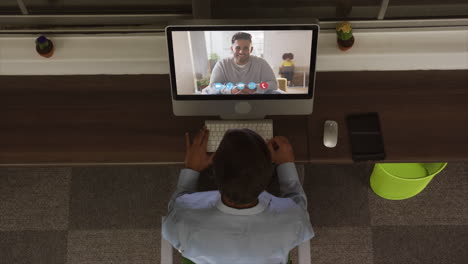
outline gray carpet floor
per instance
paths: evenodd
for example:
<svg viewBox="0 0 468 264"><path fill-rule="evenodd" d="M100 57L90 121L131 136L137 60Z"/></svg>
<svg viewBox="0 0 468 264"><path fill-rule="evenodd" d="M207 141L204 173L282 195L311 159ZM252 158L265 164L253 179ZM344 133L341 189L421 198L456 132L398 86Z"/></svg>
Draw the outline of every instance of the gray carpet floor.
<svg viewBox="0 0 468 264"><path fill-rule="evenodd" d="M33 263L53 264L58 263L80 264L93 263L160 263L161 217L167 214L167 202L175 188L180 166L94 166L86 167L0 168L0 264ZM310 217L317 236L311 240L312 263L381 264L399 263L452 264L468 264L468 163L450 163L443 171L437 175L423 192L410 199L399 201L385 200L374 194L368 184L373 165L307 165L298 167L308 199ZM209 184L201 181L200 189L210 189Z"/></svg>

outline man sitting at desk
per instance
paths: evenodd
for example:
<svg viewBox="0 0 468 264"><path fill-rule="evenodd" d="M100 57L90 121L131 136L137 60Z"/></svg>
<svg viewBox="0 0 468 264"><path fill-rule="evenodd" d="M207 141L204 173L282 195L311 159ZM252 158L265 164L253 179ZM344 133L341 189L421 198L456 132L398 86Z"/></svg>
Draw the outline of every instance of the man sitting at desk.
<svg viewBox="0 0 468 264"><path fill-rule="evenodd" d="M203 128L191 143L188 135L186 135L187 150L184 169L180 173L177 188L169 203L169 213L163 224L162 233L163 237L182 253L183 257L197 264L287 264L290 250L314 236L307 209L307 199L299 180L294 161L294 154L291 146L285 137L275 137L267 143L256 133L247 129L228 130L214 155L207 154L208 129ZM214 191L197 192L197 183L200 173L212 164L218 188ZM272 162L276 164L281 197L274 196L265 190L271 181L274 168Z"/></svg>
<svg viewBox="0 0 468 264"><path fill-rule="evenodd" d="M259 94L280 93L278 87L275 75L269 64L262 58L250 55L253 49L252 44L251 35L244 32L239 32L232 36L232 43L231 50L233 53L233 57L223 59L216 64L213 70L208 87L202 90L202 94Z"/></svg>

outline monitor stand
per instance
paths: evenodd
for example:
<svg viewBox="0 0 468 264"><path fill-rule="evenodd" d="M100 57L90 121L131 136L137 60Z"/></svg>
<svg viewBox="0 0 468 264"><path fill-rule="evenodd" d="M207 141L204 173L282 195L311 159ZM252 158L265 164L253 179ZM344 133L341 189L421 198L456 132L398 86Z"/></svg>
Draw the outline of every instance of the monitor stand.
<svg viewBox="0 0 468 264"><path fill-rule="evenodd" d="M247 102L237 102L235 106L235 112L238 114L247 114L251 112L252 108L251 104Z"/></svg>
<svg viewBox="0 0 468 264"><path fill-rule="evenodd" d="M234 113L232 114L228 114L220 115L221 119L264 119L266 115L260 114L256 114L252 112L252 106L249 102L243 101L236 103L234 107Z"/></svg>

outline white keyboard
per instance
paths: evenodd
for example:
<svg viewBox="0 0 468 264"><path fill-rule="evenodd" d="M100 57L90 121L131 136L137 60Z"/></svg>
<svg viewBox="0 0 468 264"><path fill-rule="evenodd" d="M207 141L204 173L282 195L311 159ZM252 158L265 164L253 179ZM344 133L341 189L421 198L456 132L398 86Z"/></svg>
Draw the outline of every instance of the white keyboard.
<svg viewBox="0 0 468 264"><path fill-rule="evenodd" d="M209 131L209 136L207 148L207 152L215 152L219 145L226 131L230 129L241 129L246 128L254 131L260 135L263 139L268 140L273 138L273 123L271 119L264 119L262 120L206 120L205 123L206 126Z"/></svg>

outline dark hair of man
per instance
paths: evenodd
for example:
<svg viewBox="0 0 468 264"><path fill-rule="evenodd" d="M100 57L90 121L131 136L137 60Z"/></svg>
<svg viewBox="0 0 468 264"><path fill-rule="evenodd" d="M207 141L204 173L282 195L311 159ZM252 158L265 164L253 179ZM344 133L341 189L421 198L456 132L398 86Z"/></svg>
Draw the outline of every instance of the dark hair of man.
<svg viewBox="0 0 468 264"><path fill-rule="evenodd" d="M282 57L284 61L285 60L289 58L292 60L293 58L294 60L294 55L291 53L284 53Z"/></svg>
<svg viewBox="0 0 468 264"><path fill-rule="evenodd" d="M232 43L233 45L236 40L247 40L251 42L252 42L252 36L248 33L243 32L239 32L235 34L234 34L232 38Z"/></svg>
<svg viewBox="0 0 468 264"><path fill-rule="evenodd" d="M218 148L213 159L213 167L220 193L226 197L232 202L238 204L247 204L255 201L258 197L267 187L271 181L273 170L271 155L264 139L256 133L248 129L233 129L227 131Z"/></svg>

